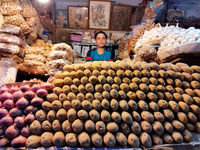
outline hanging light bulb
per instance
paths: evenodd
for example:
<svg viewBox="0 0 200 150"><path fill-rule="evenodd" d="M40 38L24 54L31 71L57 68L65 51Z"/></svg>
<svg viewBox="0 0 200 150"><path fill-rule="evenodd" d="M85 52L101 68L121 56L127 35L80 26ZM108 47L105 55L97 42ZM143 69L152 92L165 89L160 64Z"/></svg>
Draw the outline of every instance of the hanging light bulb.
<svg viewBox="0 0 200 150"><path fill-rule="evenodd" d="M37 0L42 3L46 3L50 1L51 0Z"/></svg>

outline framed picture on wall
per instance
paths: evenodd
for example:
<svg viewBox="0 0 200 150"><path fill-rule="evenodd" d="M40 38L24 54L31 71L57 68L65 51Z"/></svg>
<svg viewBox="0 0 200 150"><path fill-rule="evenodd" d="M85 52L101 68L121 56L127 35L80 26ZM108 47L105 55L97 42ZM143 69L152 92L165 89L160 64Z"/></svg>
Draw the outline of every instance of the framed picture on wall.
<svg viewBox="0 0 200 150"><path fill-rule="evenodd" d="M106 1L90 0L89 3L89 27L90 29L99 30L108 30L110 25L110 19L111 5L111 1Z"/></svg>
<svg viewBox="0 0 200 150"><path fill-rule="evenodd" d="M67 19L67 11L65 10L55 10L55 24L56 28L68 28Z"/></svg>
<svg viewBox="0 0 200 150"><path fill-rule="evenodd" d="M115 30L126 31L130 29L130 20L132 12L132 6L130 5L114 4L112 7L111 23L111 30Z"/></svg>
<svg viewBox="0 0 200 150"><path fill-rule="evenodd" d="M74 6L68 6L68 24L69 28L74 29L88 29L88 7Z"/></svg>

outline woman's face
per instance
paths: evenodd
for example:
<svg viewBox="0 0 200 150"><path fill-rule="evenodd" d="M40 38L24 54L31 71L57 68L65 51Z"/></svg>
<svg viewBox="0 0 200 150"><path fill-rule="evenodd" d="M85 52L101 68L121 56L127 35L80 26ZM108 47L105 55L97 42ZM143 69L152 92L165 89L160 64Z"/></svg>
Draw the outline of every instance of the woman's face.
<svg viewBox="0 0 200 150"><path fill-rule="evenodd" d="M102 33L99 33L96 38L96 41L97 47L104 48L107 42L106 36Z"/></svg>

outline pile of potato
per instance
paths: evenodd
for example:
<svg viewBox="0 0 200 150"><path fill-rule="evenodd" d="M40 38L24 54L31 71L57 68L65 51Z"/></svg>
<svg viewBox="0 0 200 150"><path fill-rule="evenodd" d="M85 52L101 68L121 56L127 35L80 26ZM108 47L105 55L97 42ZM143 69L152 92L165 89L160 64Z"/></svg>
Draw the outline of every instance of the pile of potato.
<svg viewBox="0 0 200 150"><path fill-rule="evenodd" d="M41 108L41 104L42 104L45 98L48 93L48 91L52 90L52 84L48 83L43 83L33 84L35 85L28 83L22 83L19 85L15 84L11 86L7 85L8 86L4 85L4 86L0 88L0 147L12 146L13 147L25 147L26 143L26 138L30 136L32 131L32 126L29 125L35 120L35 112Z"/></svg>
<svg viewBox="0 0 200 150"><path fill-rule="evenodd" d="M47 147L54 145L60 147L64 146L77 147L106 147L127 146L135 148L141 145L148 148L154 145L189 142L193 140L191 132L195 132L200 133L200 107L199 109L200 101L200 66L189 66L183 63L171 64L162 64L139 62L135 63L131 61L127 62L118 61L116 62L88 62L84 64L65 65L62 72L58 72L54 75L55 79L52 83L54 87L51 93L46 96L46 100L42 104L43 109L36 112L36 119L31 125L33 135L28 138L25 146L33 148L41 145Z"/></svg>

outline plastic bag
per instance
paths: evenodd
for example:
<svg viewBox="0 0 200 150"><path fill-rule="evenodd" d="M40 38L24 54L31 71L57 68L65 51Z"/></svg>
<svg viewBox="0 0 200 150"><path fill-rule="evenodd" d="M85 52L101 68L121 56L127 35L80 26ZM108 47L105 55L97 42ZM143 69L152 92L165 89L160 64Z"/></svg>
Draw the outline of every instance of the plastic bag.
<svg viewBox="0 0 200 150"><path fill-rule="evenodd" d="M1 33L0 36L0 42L3 43L16 44L14 45L22 46L23 45L23 41L18 37L17 36L4 33Z"/></svg>
<svg viewBox="0 0 200 150"><path fill-rule="evenodd" d="M36 12L35 8L32 7L26 4L24 4L21 6L23 10L22 14L23 16L24 17L26 18L33 17L37 16L37 12Z"/></svg>
<svg viewBox="0 0 200 150"><path fill-rule="evenodd" d="M34 60L26 60L25 58L24 63L24 65L36 66L40 66L44 65L44 63L40 61Z"/></svg>
<svg viewBox="0 0 200 150"><path fill-rule="evenodd" d="M71 48L72 47L65 43L60 43L58 44L54 44L54 45L51 50L54 51L54 50L61 51L65 51L70 55L73 57L75 55L74 50Z"/></svg>
<svg viewBox="0 0 200 150"><path fill-rule="evenodd" d="M19 26L26 21L24 19L22 16L23 15L18 14L18 15L9 16L5 16L4 19L4 23L12 24L15 25Z"/></svg>
<svg viewBox="0 0 200 150"><path fill-rule="evenodd" d="M58 59L56 60L50 61L48 64L50 68L59 68L61 71L65 65L68 64L70 65L72 63L67 60L62 59Z"/></svg>
<svg viewBox="0 0 200 150"><path fill-rule="evenodd" d="M35 25L36 21L36 17L29 17L31 18L26 18L26 22L28 26L29 25L31 27Z"/></svg>
<svg viewBox="0 0 200 150"><path fill-rule="evenodd" d="M33 31L28 35L28 39L32 41L35 41L37 38L37 33L34 31Z"/></svg>
<svg viewBox="0 0 200 150"><path fill-rule="evenodd" d="M0 52L5 53L12 54L16 54L20 52L20 47L17 45L4 43L0 43Z"/></svg>
<svg viewBox="0 0 200 150"><path fill-rule="evenodd" d="M7 15L11 16L14 15L21 14L22 10L22 7L16 3L14 2L4 2L6 3L2 3L2 13L3 15Z"/></svg>
<svg viewBox="0 0 200 150"><path fill-rule="evenodd" d="M6 33L15 35L20 36L22 35L22 31L20 27L15 25L9 24L4 23L0 29L1 34L2 33Z"/></svg>
<svg viewBox="0 0 200 150"><path fill-rule="evenodd" d="M64 51L51 51L49 55L49 57L50 61L58 59L67 59L68 57L68 53Z"/></svg>
<svg viewBox="0 0 200 150"><path fill-rule="evenodd" d="M46 62L46 58L42 55L32 54L26 54L25 58L23 59L26 60L34 60L39 61L45 63Z"/></svg>

